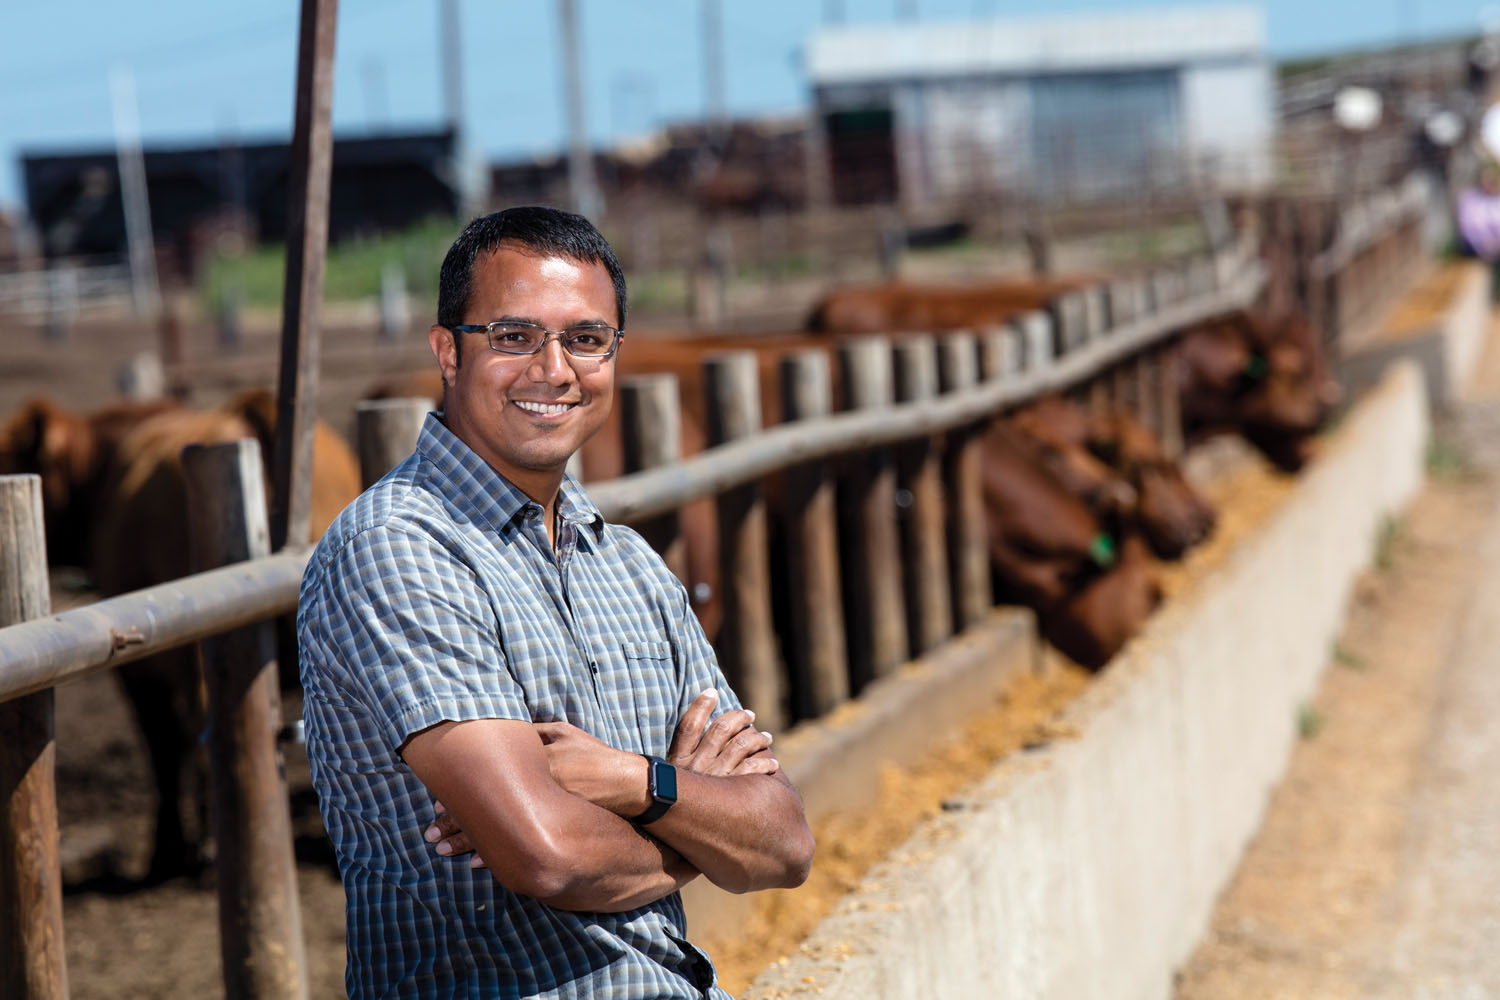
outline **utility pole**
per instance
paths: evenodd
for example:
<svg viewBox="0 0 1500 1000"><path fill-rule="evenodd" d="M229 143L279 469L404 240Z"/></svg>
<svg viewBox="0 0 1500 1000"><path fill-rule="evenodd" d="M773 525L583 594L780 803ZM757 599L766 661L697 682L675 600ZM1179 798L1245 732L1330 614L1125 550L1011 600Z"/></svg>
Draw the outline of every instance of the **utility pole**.
<svg viewBox="0 0 1500 1000"><path fill-rule="evenodd" d="M155 316L159 309L159 289L154 256L154 245L134 80L130 69L120 66L113 71L110 78L118 165L134 308L138 316Z"/></svg>
<svg viewBox="0 0 1500 1000"><path fill-rule="evenodd" d="M596 217L602 210L602 199L595 180L584 110L584 88L578 36L575 0L559 0L565 68L565 89L569 134L569 150L568 167L570 194L573 211L597 221Z"/></svg>
<svg viewBox="0 0 1500 1000"><path fill-rule="evenodd" d="M459 0L443 0L440 39L440 64L443 70L444 112L448 128L456 133L460 131L463 119L462 51L461 46Z"/></svg>
<svg viewBox="0 0 1500 1000"><path fill-rule="evenodd" d="M725 92L725 54L723 23L722 0L702 0L702 29L703 33L702 50L705 96L704 115L710 137L717 143L723 138L727 123Z"/></svg>

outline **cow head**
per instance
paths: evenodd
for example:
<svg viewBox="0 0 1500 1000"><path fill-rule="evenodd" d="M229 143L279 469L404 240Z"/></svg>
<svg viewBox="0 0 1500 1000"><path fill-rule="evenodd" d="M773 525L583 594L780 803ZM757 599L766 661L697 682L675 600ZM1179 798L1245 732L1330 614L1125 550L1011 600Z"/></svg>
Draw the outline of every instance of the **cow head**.
<svg viewBox="0 0 1500 1000"><path fill-rule="evenodd" d="M28 402L0 429L0 474L35 474L40 476L49 561L62 564L80 564L77 557L86 551L91 511L85 509L88 489L96 473L99 457L95 436L87 418L67 410L48 399L39 397Z"/></svg>
<svg viewBox="0 0 1500 1000"><path fill-rule="evenodd" d="M1113 468L1133 486L1138 498L1134 511L1134 520L1155 555L1164 559L1177 559L1189 548L1206 538L1216 523L1216 511L1187 481L1179 465L1168 457L1154 434L1133 416L1120 410L1097 414L1091 421L1089 441L1091 450Z"/></svg>
<svg viewBox="0 0 1500 1000"><path fill-rule="evenodd" d="M982 477L991 562L998 598L1011 600L1037 608L1051 607L1063 601L1077 585L1113 562L1113 541L1101 519L1032 457L1014 429L1002 421L993 426L983 439Z"/></svg>
<svg viewBox="0 0 1500 1000"><path fill-rule="evenodd" d="M1059 650L1083 667L1094 670L1104 667L1145 622L1160 604L1162 594L1153 563L1143 540L1135 535L1126 535L1121 543L1118 560L1109 570L1087 582L1063 601L1039 614L1039 622L1043 635Z"/></svg>
<svg viewBox="0 0 1500 1000"><path fill-rule="evenodd" d="M1180 342L1178 373L1184 424L1190 432L1238 431L1281 469L1297 471L1311 455L1313 437L1341 396L1339 388L1328 374L1315 332L1303 318L1291 313L1272 314L1266 311L1241 314L1189 331Z"/></svg>

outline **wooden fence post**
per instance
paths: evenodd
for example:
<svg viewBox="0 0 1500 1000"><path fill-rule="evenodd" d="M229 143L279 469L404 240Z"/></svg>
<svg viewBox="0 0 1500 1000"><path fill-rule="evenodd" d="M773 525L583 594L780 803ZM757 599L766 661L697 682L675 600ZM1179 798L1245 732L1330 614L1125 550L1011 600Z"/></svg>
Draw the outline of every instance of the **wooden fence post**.
<svg viewBox="0 0 1500 1000"><path fill-rule="evenodd" d="M904 515L901 534L908 629L913 656L933 650L952 634L954 620L947 561L945 494L941 470L941 457L932 438L907 443L898 449L898 510ZM931 336L905 338L894 351L897 399L901 403L931 401L938 395L937 344Z"/></svg>
<svg viewBox="0 0 1500 1000"><path fill-rule="evenodd" d="M432 400L416 398L390 398L356 403L357 445L363 485L367 488L411 454L414 449L427 414L432 408Z"/></svg>
<svg viewBox="0 0 1500 1000"><path fill-rule="evenodd" d="M273 625L261 623L203 640L202 650L208 702L221 945L226 997L231 998L305 998L308 993L288 797L276 736L281 721ZM183 451L183 466L189 492L193 556L198 571L269 555L270 538L259 446L251 439L216 445L193 445Z"/></svg>
<svg viewBox="0 0 1500 1000"><path fill-rule="evenodd" d="M620 381L621 428L624 472L630 473L669 464L682 458L682 434L678 378L670 373L624 377ZM682 536L679 513L674 511L642 522L634 526L662 557L674 574L689 586L685 543Z"/></svg>
<svg viewBox="0 0 1500 1000"><path fill-rule="evenodd" d="M945 456L944 476L947 496L949 562L953 600L954 629L961 630L975 624L987 614L993 605L987 531L982 491L981 442L977 426L951 432ZM941 390L946 393L963 391L979 384L975 339L971 334L957 333L942 339L939 348L939 371Z"/></svg>
<svg viewBox="0 0 1500 1000"><path fill-rule="evenodd" d="M55 784L54 691L50 688L0 703L0 901L0 996L39 1000L60 1000L68 995L63 935L58 823ZM47 615L50 609L40 477L33 475L0 476L0 627Z"/></svg>
<svg viewBox="0 0 1500 1000"><path fill-rule="evenodd" d="M772 730L784 727L787 716L785 705L786 686L776 646L770 599L766 509L759 484L753 482L722 493L718 499L721 585L725 618L719 652L726 674L748 708L755 710L758 726ZM704 359L708 441L712 446L752 435L761 430L758 361L752 351L731 351Z"/></svg>
<svg viewBox="0 0 1500 1000"><path fill-rule="evenodd" d="M856 691L871 680L891 672L909 657L896 512L895 469L888 449L880 448L847 459L846 480L840 489L841 523L847 530L848 544L840 544L845 561L843 576L846 595L846 632L850 649L852 689ZM839 356L847 407L852 410L886 408L893 403L893 376L890 344L884 337L864 337L840 344Z"/></svg>
<svg viewBox="0 0 1500 1000"><path fill-rule="evenodd" d="M849 697L849 669L842 604L836 504L833 481L826 462L813 462L785 472L782 519L786 526L785 549L789 565L786 590L789 600L792 701L796 718L813 718L831 711ZM828 355L823 349L810 349L786 355L781 362L782 398L787 422L829 415L832 410L831 378Z"/></svg>

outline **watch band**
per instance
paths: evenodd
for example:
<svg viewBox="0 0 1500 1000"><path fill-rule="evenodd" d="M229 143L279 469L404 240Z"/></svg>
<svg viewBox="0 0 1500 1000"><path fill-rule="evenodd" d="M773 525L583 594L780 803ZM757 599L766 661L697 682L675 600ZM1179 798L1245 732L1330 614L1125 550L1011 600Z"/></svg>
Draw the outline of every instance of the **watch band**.
<svg viewBox="0 0 1500 1000"><path fill-rule="evenodd" d="M638 825L648 824L658 819L667 812L677 799L676 778L676 768L660 756L644 755L648 762L648 791L652 801L645 811L629 820Z"/></svg>

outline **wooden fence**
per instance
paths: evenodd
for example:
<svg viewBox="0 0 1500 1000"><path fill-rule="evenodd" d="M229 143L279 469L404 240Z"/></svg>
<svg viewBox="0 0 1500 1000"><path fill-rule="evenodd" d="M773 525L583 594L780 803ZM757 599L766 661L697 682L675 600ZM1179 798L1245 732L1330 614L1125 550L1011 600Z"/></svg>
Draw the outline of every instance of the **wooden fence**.
<svg viewBox="0 0 1500 1000"><path fill-rule="evenodd" d="M789 423L761 429L754 355L734 351L707 362L713 448L683 461L652 447L674 436L676 388L661 377L626 381L620 401L639 437L628 449L640 471L589 488L606 519L659 527L654 540L670 550L673 512L697 497L717 497L726 622L718 651L731 681L763 724L775 726L830 711L868 680L929 649L977 618L990 604L978 469L976 429L1005 409L1048 390L1067 389L1131 405L1170 442L1178 429L1171 363L1174 335L1195 323L1248 305L1259 295L1266 277L1255 247L1241 243L1203 257L1063 295L1051 307L995 329L930 337L850 339L831 349L843 374L848 411L830 414L830 354L815 349L782 359ZM231 996L305 996L289 837L268 837L286 823L286 794L276 762L275 672L262 622L293 610L307 549L268 554L264 493L253 443L206 447L188 460L196 547L203 573L49 617L38 480L28 476L0 478L0 793L7 807L0 830L0 995L64 996L56 813L52 776L52 687L188 642L203 641L209 688L226 988ZM770 578L764 477L781 473L790 566L781 580ZM772 626L771 588L790 597L785 643ZM373 473L393 455L388 442L361 442ZM409 411L403 420L361 419L361 425L412 428ZM1396 240L1406 217L1396 214L1384 232ZM852 543L838 552L836 518Z"/></svg>

